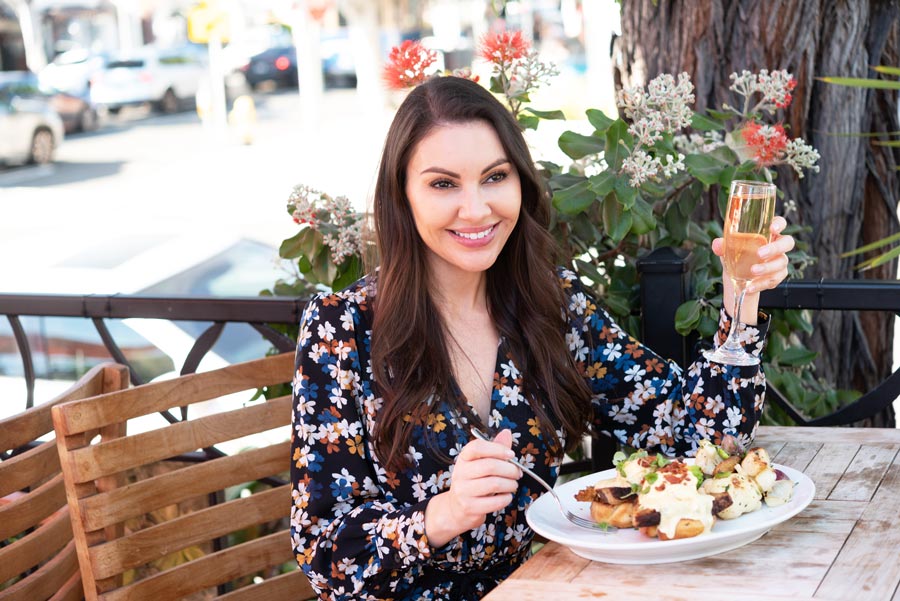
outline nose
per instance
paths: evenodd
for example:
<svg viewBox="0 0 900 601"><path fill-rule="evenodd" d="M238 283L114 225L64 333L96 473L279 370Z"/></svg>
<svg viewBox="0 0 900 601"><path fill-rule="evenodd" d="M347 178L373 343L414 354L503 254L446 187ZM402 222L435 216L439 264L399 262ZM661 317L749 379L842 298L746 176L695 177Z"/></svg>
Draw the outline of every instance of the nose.
<svg viewBox="0 0 900 601"><path fill-rule="evenodd" d="M476 223L480 223L492 213L491 206L479 186L465 192L462 196L460 205L458 211L458 216L461 220Z"/></svg>

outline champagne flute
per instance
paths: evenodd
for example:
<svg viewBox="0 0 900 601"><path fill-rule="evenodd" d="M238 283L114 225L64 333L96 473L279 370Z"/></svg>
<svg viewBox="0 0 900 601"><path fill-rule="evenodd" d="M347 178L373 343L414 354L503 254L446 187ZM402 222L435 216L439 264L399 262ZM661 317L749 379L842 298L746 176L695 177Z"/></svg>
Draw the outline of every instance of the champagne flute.
<svg viewBox="0 0 900 601"><path fill-rule="evenodd" d="M760 364L758 358L746 352L738 340L739 320L747 287L753 276L751 267L759 261L758 250L770 241L770 227L775 213L776 187L769 183L736 180L732 182L724 226L724 262L726 271L732 282L735 295L734 312L727 340L715 350L703 352L707 360L723 364L744 366Z"/></svg>

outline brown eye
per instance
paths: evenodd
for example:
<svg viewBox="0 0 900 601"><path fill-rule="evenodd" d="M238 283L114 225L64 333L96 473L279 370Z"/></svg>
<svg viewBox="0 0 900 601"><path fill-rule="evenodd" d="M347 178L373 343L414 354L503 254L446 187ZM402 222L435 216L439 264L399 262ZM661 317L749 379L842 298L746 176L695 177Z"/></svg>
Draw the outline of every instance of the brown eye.
<svg viewBox="0 0 900 601"><path fill-rule="evenodd" d="M444 179L436 180L429 185L434 188L441 189L448 189L454 187L454 184L448 180Z"/></svg>
<svg viewBox="0 0 900 601"><path fill-rule="evenodd" d="M497 183L502 181L506 179L508 175L506 171L499 171L493 173L486 178L485 183Z"/></svg>

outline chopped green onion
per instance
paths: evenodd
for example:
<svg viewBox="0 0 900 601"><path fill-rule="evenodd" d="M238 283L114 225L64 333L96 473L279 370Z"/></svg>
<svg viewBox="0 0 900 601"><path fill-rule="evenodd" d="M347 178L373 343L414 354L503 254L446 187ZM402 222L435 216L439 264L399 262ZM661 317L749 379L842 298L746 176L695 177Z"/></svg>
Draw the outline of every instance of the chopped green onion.
<svg viewBox="0 0 900 601"><path fill-rule="evenodd" d="M718 455L723 459L728 459L729 457L729 453L723 449L717 446L715 446Z"/></svg>

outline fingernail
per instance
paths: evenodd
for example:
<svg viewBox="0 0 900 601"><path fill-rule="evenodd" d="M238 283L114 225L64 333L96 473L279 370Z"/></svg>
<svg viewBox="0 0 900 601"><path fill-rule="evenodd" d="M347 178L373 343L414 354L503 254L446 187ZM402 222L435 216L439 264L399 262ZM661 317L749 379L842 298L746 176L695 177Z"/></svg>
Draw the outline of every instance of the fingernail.
<svg viewBox="0 0 900 601"><path fill-rule="evenodd" d="M763 247L759 249L758 254L759 257L764 258L768 257L771 253L771 250L767 247Z"/></svg>
<svg viewBox="0 0 900 601"><path fill-rule="evenodd" d="M515 453L513 450L509 449L507 449L506 452L507 457L511 458L515 457Z"/></svg>
<svg viewBox="0 0 900 601"><path fill-rule="evenodd" d="M754 274L759 274L763 272L763 267L759 265L755 265L751 267L751 272Z"/></svg>

